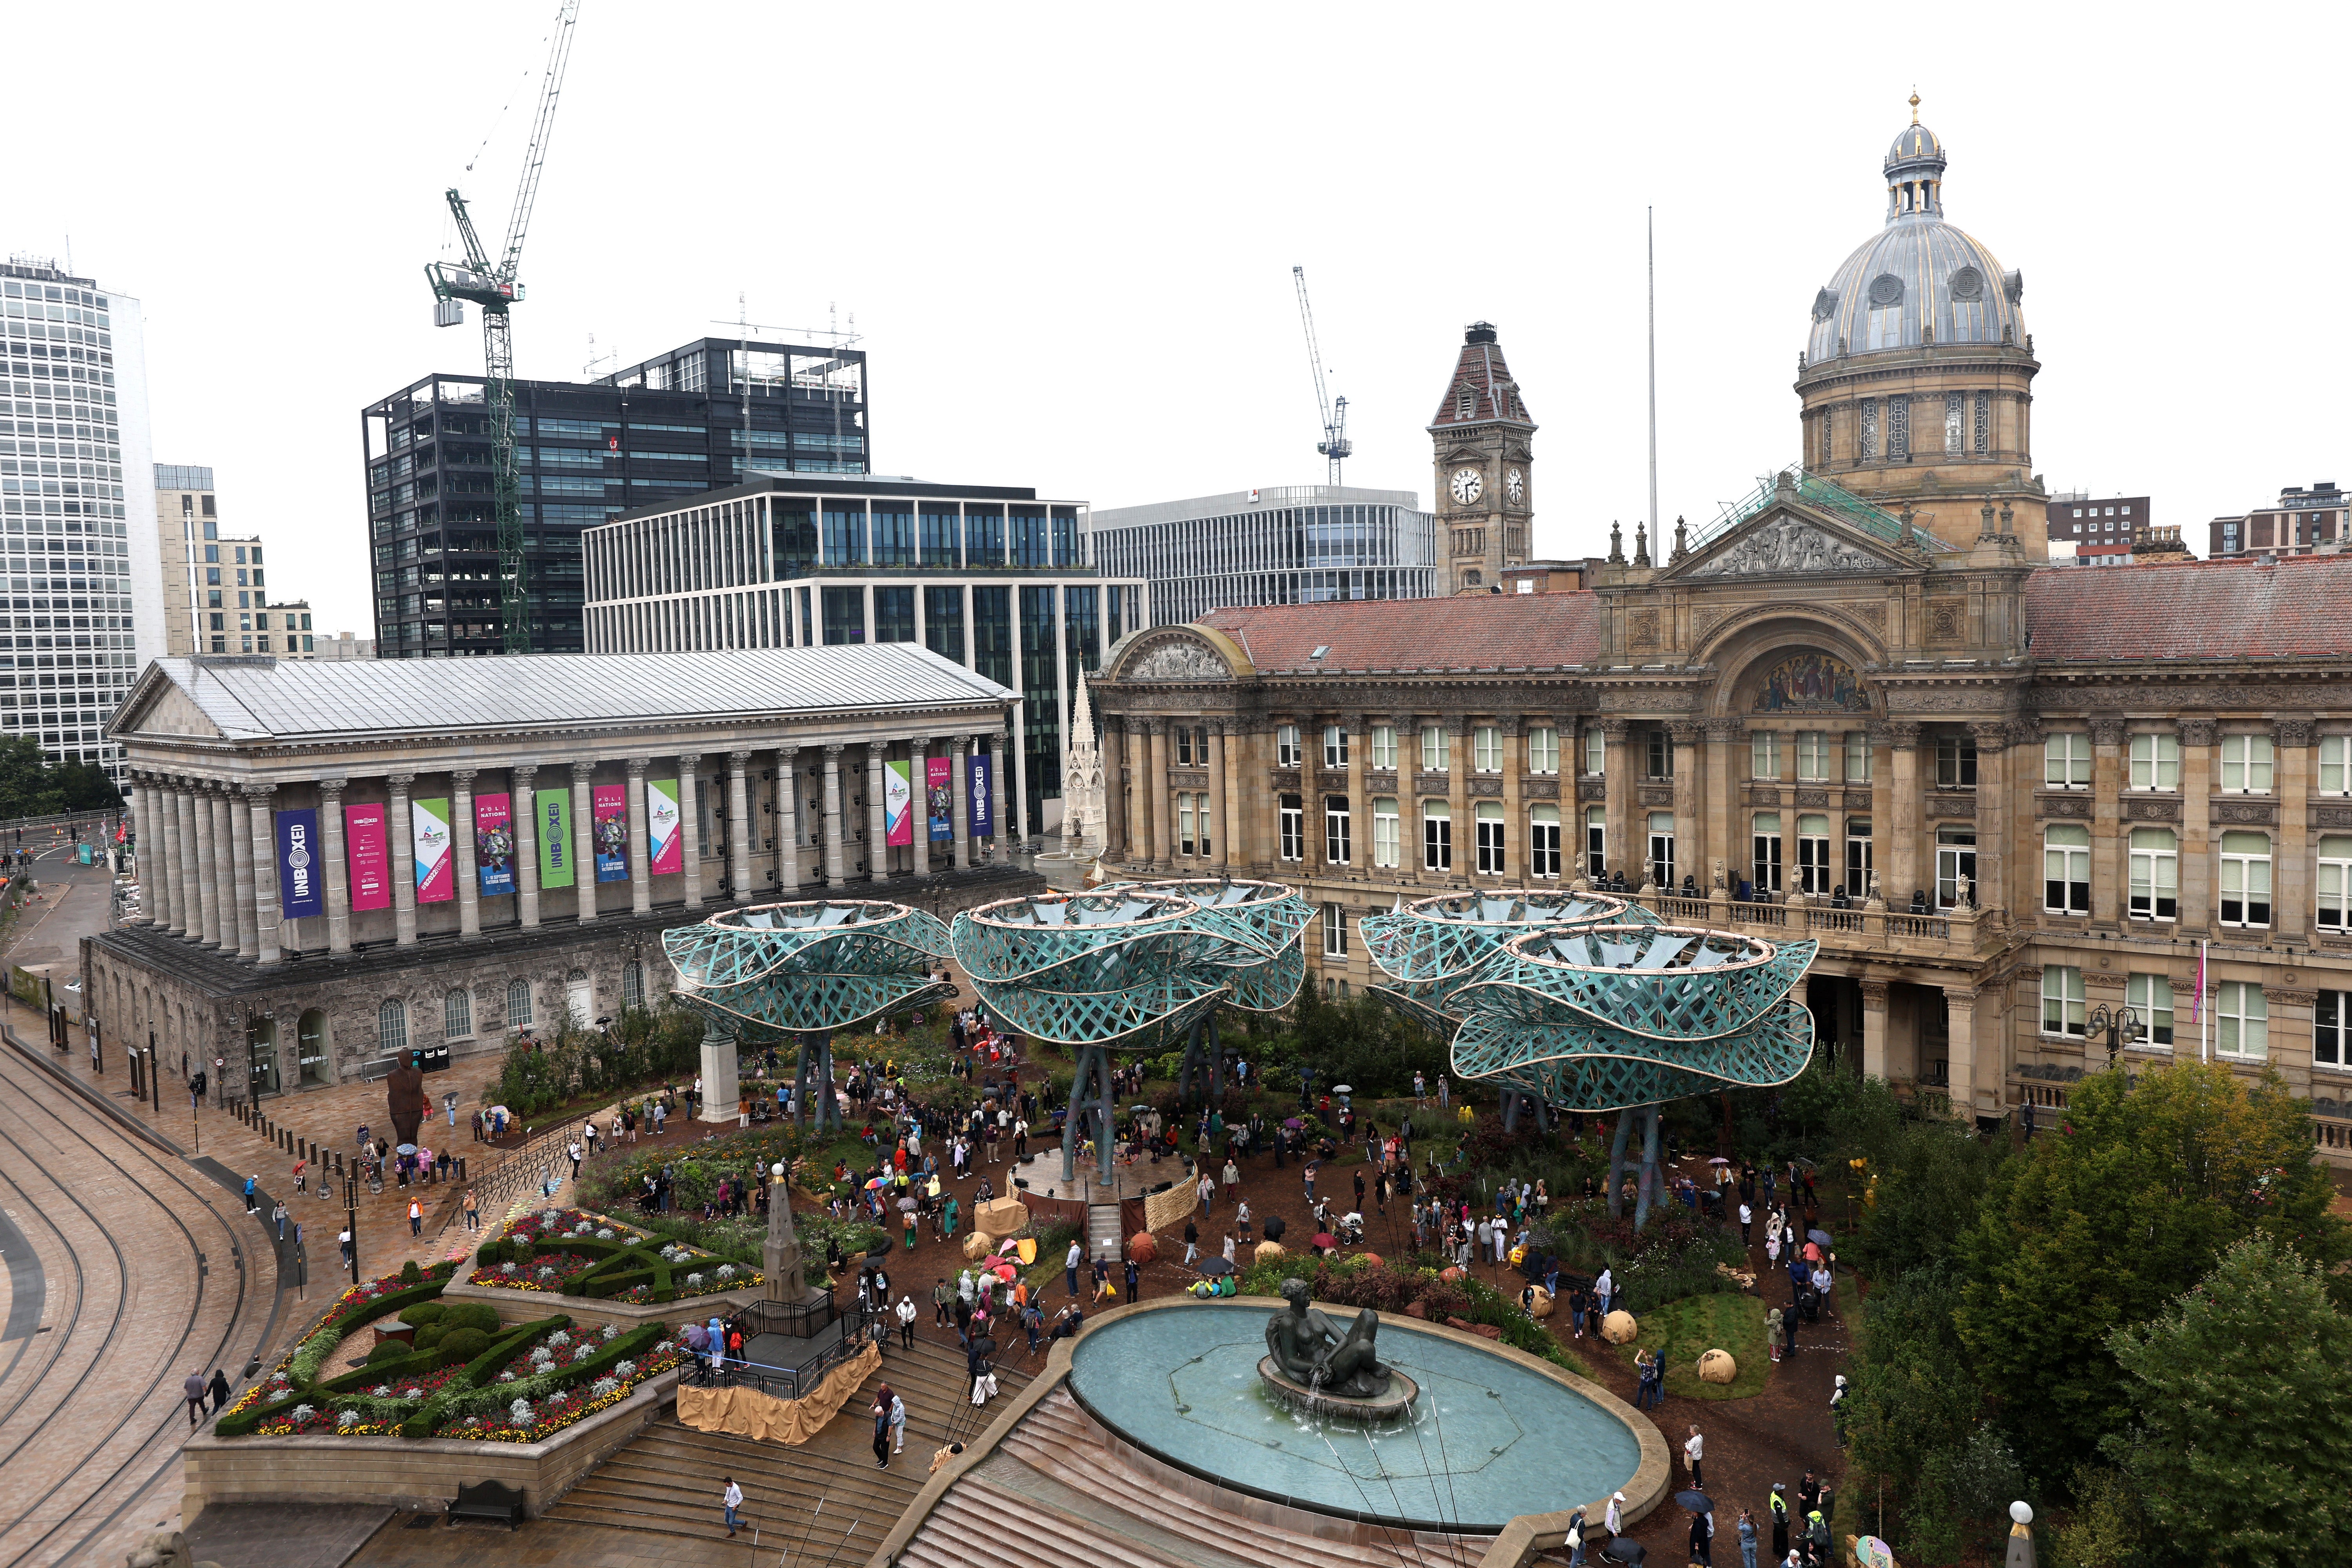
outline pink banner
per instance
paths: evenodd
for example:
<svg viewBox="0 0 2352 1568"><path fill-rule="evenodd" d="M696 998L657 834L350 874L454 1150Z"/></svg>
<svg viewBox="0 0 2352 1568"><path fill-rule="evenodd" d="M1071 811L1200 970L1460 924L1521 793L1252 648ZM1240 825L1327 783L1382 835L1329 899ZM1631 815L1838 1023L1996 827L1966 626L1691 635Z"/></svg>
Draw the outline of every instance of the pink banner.
<svg viewBox="0 0 2352 1568"><path fill-rule="evenodd" d="M350 907L354 912L384 909L391 904L388 843L383 804L350 804L345 806L347 848L350 874Z"/></svg>
<svg viewBox="0 0 2352 1568"><path fill-rule="evenodd" d="M592 790L593 831L595 852L595 878L598 882L627 880L629 874L626 790L624 785L594 785Z"/></svg>
<svg viewBox="0 0 2352 1568"><path fill-rule="evenodd" d="M926 762L926 812L929 838L936 843L952 839L952 760L943 756L931 756Z"/></svg>

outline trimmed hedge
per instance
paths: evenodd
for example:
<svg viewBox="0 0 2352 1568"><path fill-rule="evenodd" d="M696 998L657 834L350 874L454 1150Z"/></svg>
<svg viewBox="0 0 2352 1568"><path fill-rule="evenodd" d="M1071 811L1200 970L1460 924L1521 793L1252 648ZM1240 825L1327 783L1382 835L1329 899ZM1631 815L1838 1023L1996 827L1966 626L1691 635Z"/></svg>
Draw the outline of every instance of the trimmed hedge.
<svg viewBox="0 0 2352 1568"><path fill-rule="evenodd" d="M488 1350L468 1363L463 1374L464 1380L478 1388L491 1384L505 1364L540 1337L571 1326L569 1315L558 1314L518 1326L493 1342Z"/></svg>
<svg viewBox="0 0 2352 1568"><path fill-rule="evenodd" d="M577 1384L593 1382L621 1360L637 1358L668 1334L666 1325L650 1323L625 1332L610 1342L598 1353L583 1361L543 1375L504 1384L478 1384L447 1400L446 1411L437 1419L505 1410L517 1397L535 1401Z"/></svg>
<svg viewBox="0 0 2352 1568"><path fill-rule="evenodd" d="M421 1330L440 1321L447 1308L443 1302L434 1300L405 1309L401 1315L401 1321Z"/></svg>
<svg viewBox="0 0 2352 1568"><path fill-rule="evenodd" d="M490 1344L490 1337L481 1330L468 1326L450 1331L436 1348L436 1358L441 1365L449 1365L467 1362L482 1353Z"/></svg>
<svg viewBox="0 0 2352 1568"><path fill-rule="evenodd" d="M340 1321L313 1332L301 1342L286 1368L293 1393L279 1400L262 1402L241 1413L222 1415L214 1426L217 1436L247 1436L262 1420L301 1403L313 1402L319 1370L346 1337L378 1319L434 1300L446 1285L450 1270L436 1264L433 1276L413 1288L391 1292L351 1312ZM380 1362L350 1376L366 1374L374 1382L393 1368Z"/></svg>

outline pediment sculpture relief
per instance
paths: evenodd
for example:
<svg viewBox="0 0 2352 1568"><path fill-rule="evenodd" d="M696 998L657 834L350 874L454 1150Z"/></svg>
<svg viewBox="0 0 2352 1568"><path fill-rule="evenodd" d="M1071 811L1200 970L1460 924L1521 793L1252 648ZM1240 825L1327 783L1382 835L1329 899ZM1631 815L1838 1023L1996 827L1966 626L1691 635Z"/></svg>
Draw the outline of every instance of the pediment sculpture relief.
<svg viewBox="0 0 2352 1568"><path fill-rule="evenodd" d="M1195 643L1171 640L1147 650L1125 672L1128 679L1144 680L1192 681L1232 679L1231 672L1223 661L1210 650Z"/></svg>
<svg viewBox="0 0 2352 1568"><path fill-rule="evenodd" d="M1891 562L1855 547L1817 527L1793 518L1786 517L1766 522L1688 574L1697 578L1772 574L1806 574L1831 572L1873 572L1887 570Z"/></svg>

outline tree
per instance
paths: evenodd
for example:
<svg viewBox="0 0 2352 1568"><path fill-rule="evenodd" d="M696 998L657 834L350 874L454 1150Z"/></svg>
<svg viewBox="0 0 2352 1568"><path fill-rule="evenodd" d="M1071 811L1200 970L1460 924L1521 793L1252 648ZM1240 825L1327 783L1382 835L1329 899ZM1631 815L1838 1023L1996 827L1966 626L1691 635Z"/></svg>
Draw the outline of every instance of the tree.
<svg viewBox="0 0 2352 1568"><path fill-rule="evenodd" d="M2321 1268L2271 1235L2257 1233L2231 1246L2200 1282L2149 1322L2117 1330L2108 1344L2125 1374L2134 1426L2105 1437L2101 1447L2120 1467L2153 1529L2147 1548L2158 1562L2268 1568L2352 1559L2352 1318L2334 1304Z"/></svg>
<svg viewBox="0 0 2352 1568"><path fill-rule="evenodd" d="M49 771L38 742L31 737L21 735L0 740L0 818L56 815L65 809L64 797L57 774Z"/></svg>
<svg viewBox="0 0 2352 1568"><path fill-rule="evenodd" d="M1955 1326L2032 1475L2058 1476L2131 1416L2124 1373L2109 1346L2116 1331L2154 1318L2185 1282L2200 1278L2233 1242L2258 1232L2292 1244L2327 1265L2347 1255L2345 1227L2328 1213L2333 1185L2313 1158L2306 1116L2273 1074L2250 1089L2226 1068L2186 1060L2145 1070L2134 1083L2117 1069L2086 1079L2074 1088L2061 1126L1993 1173L1983 1204L1958 1247L1966 1279Z"/></svg>
<svg viewBox="0 0 2352 1568"><path fill-rule="evenodd" d="M103 768L94 763L77 763L64 765L55 770L53 775L62 795L63 809L71 812L117 811L122 806L123 797Z"/></svg>

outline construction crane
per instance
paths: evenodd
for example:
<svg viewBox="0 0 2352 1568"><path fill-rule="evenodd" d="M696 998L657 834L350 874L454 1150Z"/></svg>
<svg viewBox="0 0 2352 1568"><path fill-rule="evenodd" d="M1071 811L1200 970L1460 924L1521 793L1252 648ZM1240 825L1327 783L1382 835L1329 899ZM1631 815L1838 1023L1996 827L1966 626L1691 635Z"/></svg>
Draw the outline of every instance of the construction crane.
<svg viewBox="0 0 2352 1568"><path fill-rule="evenodd" d="M482 310L485 343L485 401L493 448L502 651L509 653L531 652L513 411L514 398L510 307L525 299L517 277L520 258L536 195L572 40L580 0L562 0L552 29L541 90L501 255L494 264L482 246L460 191L450 187L445 195L467 256L466 265L434 262L425 268L436 298L436 326L456 326L463 321L463 301L473 300Z"/></svg>
<svg viewBox="0 0 2352 1568"><path fill-rule="evenodd" d="M1347 400L1343 395L1334 401L1327 396L1324 373L1316 337L1303 267L1295 265L1293 270L1324 437L1316 449L1328 458L1329 483L1336 487L1342 482L1342 462L1353 450L1346 432Z"/></svg>

